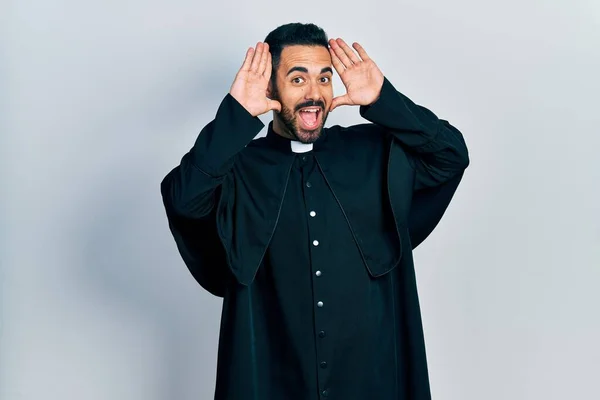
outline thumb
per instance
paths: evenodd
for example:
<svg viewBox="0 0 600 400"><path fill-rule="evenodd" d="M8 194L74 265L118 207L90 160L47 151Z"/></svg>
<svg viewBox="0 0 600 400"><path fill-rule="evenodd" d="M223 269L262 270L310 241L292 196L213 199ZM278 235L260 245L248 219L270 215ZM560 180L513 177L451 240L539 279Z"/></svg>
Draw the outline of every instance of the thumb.
<svg viewBox="0 0 600 400"><path fill-rule="evenodd" d="M281 105L279 101L270 99L266 99L268 100L268 104L269 110L274 110L278 112L281 112Z"/></svg>
<svg viewBox="0 0 600 400"><path fill-rule="evenodd" d="M347 94L344 94L346 95L335 97L332 101L332 103L329 111L331 112L332 111L336 108L343 105L351 105L353 104L351 100Z"/></svg>

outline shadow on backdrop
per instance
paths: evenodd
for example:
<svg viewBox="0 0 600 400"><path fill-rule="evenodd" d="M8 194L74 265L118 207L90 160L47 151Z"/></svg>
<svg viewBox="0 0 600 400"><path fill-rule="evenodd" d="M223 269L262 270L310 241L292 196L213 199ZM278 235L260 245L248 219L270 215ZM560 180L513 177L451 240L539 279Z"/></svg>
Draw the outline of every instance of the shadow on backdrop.
<svg viewBox="0 0 600 400"><path fill-rule="evenodd" d="M192 145L195 137L216 111L219 103L207 104L206 97L223 97L229 89L233 76L221 76L213 71L213 75L202 88L192 86L197 77L186 77L192 85L180 85L183 91L162 96L160 104L141 111L140 119L152 122L132 124L138 126L151 125L148 130L126 141L135 156L112 161L111 166L94 185L94 189L80 204L86 204L86 214L77 219L80 224L77 230L82 246L83 259L88 261L77 270L88 296L103 305L111 304L119 319L129 316L134 321L143 321L143 327L152 326L153 339L159 344L160 365L150 370L158 369L159 382L151 382L152 387L160 388L155 399L195 399L213 395L216 369L216 352L221 300L202 291L182 262L168 228L160 194L160 181ZM192 135L192 139L167 166L157 166L156 154L140 154L138 138L163 143L165 134L178 143L181 136L188 136L190 132L177 132L181 123L176 119L189 120L190 104L205 104L200 112L208 116ZM120 121L111 121L106 124L114 128ZM156 145L153 152L160 153L163 149ZM131 115L122 117L131 121Z"/></svg>

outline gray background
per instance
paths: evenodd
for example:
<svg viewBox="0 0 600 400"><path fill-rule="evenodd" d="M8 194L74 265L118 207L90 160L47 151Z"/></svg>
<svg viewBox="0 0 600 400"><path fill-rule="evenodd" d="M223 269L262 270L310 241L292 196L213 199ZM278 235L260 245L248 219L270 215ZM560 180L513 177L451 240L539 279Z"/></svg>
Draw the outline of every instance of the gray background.
<svg viewBox="0 0 600 400"><path fill-rule="evenodd" d="M397 88L462 129L470 147L472 164L442 224L415 253L434 399L456 400L599 399L600 338L600 189L599 136L600 4L597 0L529 1L390 1L267 2L131 1L70 1L2 1L0 16L2 43L0 57L0 167L2 192L0 222L0 400L56 399L115 400L209 399L213 394L220 301L197 287L180 259L164 219L158 183L192 144L199 130L212 118L243 59L244 52L278 25L292 21L317 22L332 36L360 42ZM361 122L357 109L346 107L331 116L330 123L350 124ZM334 82L337 95L344 91L339 81Z"/></svg>

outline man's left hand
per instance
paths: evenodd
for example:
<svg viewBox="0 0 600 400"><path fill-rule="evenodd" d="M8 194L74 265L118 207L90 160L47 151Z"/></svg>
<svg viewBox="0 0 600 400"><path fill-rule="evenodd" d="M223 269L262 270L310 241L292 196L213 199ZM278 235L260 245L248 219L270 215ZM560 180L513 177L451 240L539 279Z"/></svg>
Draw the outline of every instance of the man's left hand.
<svg viewBox="0 0 600 400"><path fill-rule="evenodd" d="M334 67L338 73L347 91L346 95L335 97L332 101L330 111L341 105L353 105L366 106L375 102L379 97L384 80L384 75L377 66L370 58L360 44L353 42L353 47L357 52L353 51L343 40L338 38L329 40L329 49Z"/></svg>

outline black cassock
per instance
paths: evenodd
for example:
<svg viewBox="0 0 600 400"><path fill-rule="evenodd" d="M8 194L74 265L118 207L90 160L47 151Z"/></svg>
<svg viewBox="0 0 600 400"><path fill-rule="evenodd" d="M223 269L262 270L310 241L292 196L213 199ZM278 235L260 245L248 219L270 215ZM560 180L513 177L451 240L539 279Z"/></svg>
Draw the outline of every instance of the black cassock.
<svg viewBox="0 0 600 400"><path fill-rule="evenodd" d="M270 124L266 138L253 139L265 125L229 95L224 98L213 121L204 128L192 148L162 182L161 189L169 225L183 259L200 286L223 299L215 400L306 400L319 399L350 400L431 399L426 356L412 254L412 250L428 236L441 219L470 161L463 137L457 129L399 93L386 78L379 99L369 107L360 107L360 113L369 123L348 127L328 127L309 152L293 152L290 141L274 133Z"/></svg>

